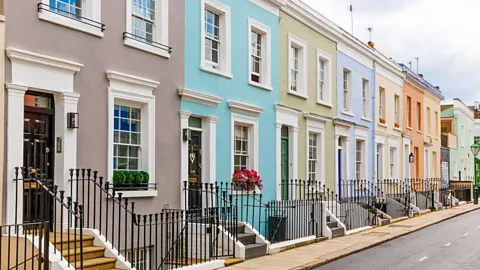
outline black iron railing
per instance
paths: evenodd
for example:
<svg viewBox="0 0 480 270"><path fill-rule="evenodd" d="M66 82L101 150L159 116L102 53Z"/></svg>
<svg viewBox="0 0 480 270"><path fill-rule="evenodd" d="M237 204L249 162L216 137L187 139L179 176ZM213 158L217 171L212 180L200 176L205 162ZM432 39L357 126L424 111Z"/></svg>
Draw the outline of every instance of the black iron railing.
<svg viewBox="0 0 480 270"><path fill-rule="evenodd" d="M301 199L263 201L263 196L259 190L245 190L241 186L234 183L227 182L207 183L190 183L184 182L185 198L185 205L192 210L203 205L214 205L220 207L230 204L234 207L238 209L238 221L250 224L255 229L271 242L281 242L309 236L322 236L324 223L323 219L324 209L324 204L320 194L309 194L309 196Z"/></svg>
<svg viewBox="0 0 480 270"><path fill-rule="evenodd" d="M153 213L143 213L137 210L135 202L123 196L123 192L113 189L111 183L98 176L98 172L90 169L70 169L71 193L75 201L85 202L85 228L95 229L104 237L108 244L116 250L133 266L145 265L150 269L170 269L207 262L222 256L234 255L222 249L222 242L218 237L224 237L221 233L223 222L233 220L236 214L235 210L230 206L218 207L211 205L189 211L181 210L169 210L163 209ZM150 259L145 262L145 258Z"/></svg>
<svg viewBox="0 0 480 270"><path fill-rule="evenodd" d="M47 12L54 13L60 16L74 20L82 23L99 29L103 32L105 29L105 24L101 23L88 18L84 17L81 16L81 12L77 12L73 13L67 10L57 7L49 5L42 3L38 3L37 7L37 11L40 12Z"/></svg>
<svg viewBox="0 0 480 270"><path fill-rule="evenodd" d="M61 260L65 259L74 267L83 269L83 241L79 241L83 236L83 226L84 222L83 211L83 204L73 201L71 196L65 196L65 191L59 191L58 186L54 185L52 180L46 178L39 169L25 168L16 167L15 170L16 195L15 214L15 224L20 223L21 218L24 223L48 222L49 226L44 228L45 234L50 233L50 240L56 248L52 251L55 255L58 251L61 255ZM18 216L18 212L20 201L23 202L23 217ZM19 191L21 191L22 197L18 198Z"/></svg>
<svg viewBox="0 0 480 270"><path fill-rule="evenodd" d="M123 35L123 39L131 39L142 43L156 48L160 49L169 53L170 55L172 52L172 47L162 44L146 38L128 32L124 32Z"/></svg>
<svg viewBox="0 0 480 270"><path fill-rule="evenodd" d="M44 221L42 222L36 222L7 225L0 225L0 265L2 269L21 269L44 270L50 270L49 258L50 248L49 242L50 236L49 227L49 221Z"/></svg>

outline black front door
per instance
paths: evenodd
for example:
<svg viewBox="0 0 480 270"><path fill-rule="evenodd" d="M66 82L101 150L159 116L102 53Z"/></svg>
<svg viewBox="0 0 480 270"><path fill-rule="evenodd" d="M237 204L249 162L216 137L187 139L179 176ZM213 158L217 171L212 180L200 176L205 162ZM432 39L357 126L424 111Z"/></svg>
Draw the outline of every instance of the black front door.
<svg viewBox="0 0 480 270"><path fill-rule="evenodd" d="M201 176L202 172L201 155L201 147L202 137L200 131L191 131L191 139L189 142L189 146L188 165L189 175L188 179L190 188L188 195L188 209L200 209L202 206L202 191L203 189Z"/></svg>
<svg viewBox="0 0 480 270"><path fill-rule="evenodd" d="M54 112L53 105L53 97L46 95L38 95L28 92L25 96L24 121L24 151L23 155L24 159L23 166L32 173L32 177L36 174L44 174L45 179L53 179L53 138L54 134L53 119ZM24 186L24 222L29 222L41 219L39 215L40 208L38 187L34 181L25 181Z"/></svg>

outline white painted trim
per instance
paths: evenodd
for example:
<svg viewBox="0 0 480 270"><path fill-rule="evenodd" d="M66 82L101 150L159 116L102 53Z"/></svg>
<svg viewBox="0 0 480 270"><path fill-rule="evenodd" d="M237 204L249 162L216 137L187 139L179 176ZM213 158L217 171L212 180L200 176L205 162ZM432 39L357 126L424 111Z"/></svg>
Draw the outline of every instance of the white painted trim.
<svg viewBox="0 0 480 270"><path fill-rule="evenodd" d="M125 259L123 255L120 254L118 250L114 247L112 245L105 237L100 234L98 230L94 229L83 229L83 235L86 236L94 236L94 246L104 247L105 249L105 257L110 258L114 258L117 260L115 264L115 267L121 269L126 268L130 268L131 264ZM76 229L77 234L79 234L80 233L80 229Z"/></svg>
<svg viewBox="0 0 480 270"><path fill-rule="evenodd" d="M108 97L108 142L107 146L108 152L107 159L107 181L111 181L113 174L113 161L114 127L113 123L114 115L114 107L115 103L128 105L132 104L141 109L141 140L140 169L149 173L150 179L150 183L156 182L155 173L155 139L155 97L152 93L160 83L152 80L109 70L106 73L109 80ZM131 197L136 197L142 194L148 197L155 196L154 192L143 192L131 192Z"/></svg>
<svg viewBox="0 0 480 270"><path fill-rule="evenodd" d="M248 127L249 137L249 150L248 148L249 154L249 169L252 169L258 171L258 142L259 138L258 127L258 122L259 122L258 118L245 116L239 114L231 113L231 157L231 170L233 173L234 163L234 139L235 125L243 125ZM261 172L258 173L261 175Z"/></svg>
<svg viewBox="0 0 480 270"><path fill-rule="evenodd" d="M306 122L306 154L305 158L306 160L305 164L306 174L306 179L310 181L317 181L322 184L326 184L325 177L325 121L315 117L312 117L311 114L305 114ZM309 137L310 133L317 135L317 164L316 169L317 175L317 179L309 179L308 175L309 171Z"/></svg>
<svg viewBox="0 0 480 270"><path fill-rule="evenodd" d="M285 6L286 2L286 0L250 0L251 3L253 3L269 12L277 16L281 15L280 14L279 9L280 11L279 7Z"/></svg>
<svg viewBox="0 0 480 270"><path fill-rule="evenodd" d="M99 37L103 37L104 35L100 28L89 25L91 22L86 21L88 24L81 22L82 19L78 20L71 18L66 17L61 15L54 11L38 10L38 19L46 21L72 29L79 31ZM82 1L82 12L81 16L92 20L101 23L101 0L90 0L88 1ZM42 0L43 4L49 5L49 0Z"/></svg>
<svg viewBox="0 0 480 270"><path fill-rule="evenodd" d="M180 141L180 160L181 158L180 174L179 192L181 200L180 201L181 209L186 209L185 200L186 202L185 193L183 190L184 185L183 183L188 181L188 141L184 141L183 138ZM180 134L183 134L183 129L189 128L189 117L191 116L191 112L185 111L179 111L180 121Z"/></svg>
<svg viewBox="0 0 480 270"><path fill-rule="evenodd" d="M248 46L249 50L248 61L248 78L249 84L255 85L262 88L267 89L272 89L271 68L271 56L272 52L271 45L271 32L270 27L259 22L251 18L248 18ZM261 38L262 44L261 57L262 57L260 77L260 83L257 83L251 80L252 67L251 62L252 48L251 31L254 30L263 36Z"/></svg>
<svg viewBox="0 0 480 270"><path fill-rule="evenodd" d="M191 90L185 88L181 88L179 89L178 90L178 95L181 96L182 100L187 100L198 103L210 106L216 106L222 102L223 98Z"/></svg>
<svg viewBox="0 0 480 270"><path fill-rule="evenodd" d="M168 47L169 41L169 32L168 34L169 26L169 6L168 4L169 0L157 0L155 7L155 17L153 37L154 41ZM170 53L167 51L137 41L133 39L128 38L124 40L124 45L167 58L170 58ZM126 0L126 32L132 34L132 0Z"/></svg>
<svg viewBox="0 0 480 270"><path fill-rule="evenodd" d="M234 77L231 74L231 10L229 6L217 0L201 0L200 16L201 34L200 50L201 54L200 65L200 69L209 72L230 78ZM205 9L213 11L220 15L220 42L222 45L219 55L220 62L219 64L220 70L216 70L209 67L205 58L205 28L203 27L205 19Z"/></svg>
<svg viewBox="0 0 480 270"><path fill-rule="evenodd" d="M202 262L202 263L178 268L178 269L187 270L207 270L224 268L225 266L224 262L226 261L224 260L219 259L215 260L206 262Z"/></svg>
<svg viewBox="0 0 480 270"><path fill-rule="evenodd" d="M234 111L251 114L256 115L258 115L264 111L264 109L260 107L258 107L254 105L244 103L236 101L229 100L228 103L228 105L232 111Z"/></svg>
<svg viewBox="0 0 480 270"><path fill-rule="evenodd" d="M155 197L158 195L158 191L156 190L147 190L143 191L118 191L115 193L122 193L122 197L125 198L142 198L151 197Z"/></svg>
<svg viewBox="0 0 480 270"><path fill-rule="evenodd" d="M308 70L307 61L307 42L294 35L290 32L288 35L288 92L290 93L295 92L290 90L292 80L291 75L291 70L293 63L292 64L293 57L291 47L299 48L299 60L298 58L299 64L299 79L297 82L297 95L301 97L308 98L308 93L307 74Z"/></svg>
<svg viewBox="0 0 480 270"><path fill-rule="evenodd" d="M316 61L317 65L317 103L324 104L332 104L333 89L333 85L332 80L333 80L332 71L333 64L332 63L332 56L318 48L317 49L317 57ZM327 62L325 66L326 72L324 69L324 76L325 80L324 84L325 88L324 98L322 101L319 96L319 92L320 88L319 79L320 81L319 72L319 61L321 60Z"/></svg>
<svg viewBox="0 0 480 270"><path fill-rule="evenodd" d="M337 46L337 50L347 56L355 60L364 66L372 70L373 70L373 59L370 58L365 56L349 46L343 43L338 43Z"/></svg>
<svg viewBox="0 0 480 270"><path fill-rule="evenodd" d="M358 233L364 231L369 230L373 228L372 226L366 226L362 227L355 229L350 230L345 232L345 236L346 236Z"/></svg>
<svg viewBox="0 0 480 270"><path fill-rule="evenodd" d="M43 66L47 66L52 68L65 71L78 72L83 66L83 64L78 63L71 61L59 58L36 53L15 48L9 47L6 50L7 57L8 57L13 61L22 61L27 62L31 64L38 64Z"/></svg>
<svg viewBox="0 0 480 270"><path fill-rule="evenodd" d="M395 74L388 70L384 68L380 65L376 65L376 70L377 74L385 79L390 81L398 86L403 87L403 77L404 77L403 73L398 74Z"/></svg>

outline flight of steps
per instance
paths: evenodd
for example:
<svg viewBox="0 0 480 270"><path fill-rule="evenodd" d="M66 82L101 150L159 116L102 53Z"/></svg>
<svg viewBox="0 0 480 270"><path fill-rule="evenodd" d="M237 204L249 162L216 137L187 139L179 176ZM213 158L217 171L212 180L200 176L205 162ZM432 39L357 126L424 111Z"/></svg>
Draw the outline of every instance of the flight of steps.
<svg viewBox="0 0 480 270"><path fill-rule="evenodd" d="M264 256L267 254L267 245L263 243L256 243L256 234L252 233L245 232L245 225L239 223L237 227L236 228L238 236L237 235L237 240L242 243L245 247L245 260L247 260L259 257Z"/></svg>
<svg viewBox="0 0 480 270"><path fill-rule="evenodd" d="M332 238L335 238L340 237L345 235L345 229L339 225L336 221L331 221L331 217L329 216L327 216L327 225L330 229L332 233Z"/></svg>
<svg viewBox="0 0 480 270"><path fill-rule="evenodd" d="M59 234L55 235L52 233L50 236L50 241L56 248L59 251L63 249L62 255L69 263L74 264L75 269L80 269L80 242L83 241L83 270L110 270L115 269L116 258L111 258L105 257L105 247L94 246L94 236L88 236L84 235L82 240L78 234L75 241L75 237L72 233L69 240L68 238L68 234L64 234L62 239ZM77 248L76 263L75 262L75 242ZM69 253L68 246L69 241L70 239L70 251Z"/></svg>

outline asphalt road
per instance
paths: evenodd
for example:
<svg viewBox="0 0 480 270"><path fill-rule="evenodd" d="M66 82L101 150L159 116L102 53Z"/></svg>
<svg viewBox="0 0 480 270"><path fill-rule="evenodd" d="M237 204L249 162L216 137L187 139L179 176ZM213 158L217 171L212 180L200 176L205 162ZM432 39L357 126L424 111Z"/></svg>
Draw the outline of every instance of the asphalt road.
<svg viewBox="0 0 480 270"><path fill-rule="evenodd" d="M396 239L378 246L333 262L318 268L320 270L374 270L378 269L387 270L394 269L409 270L415 269L424 270L444 270L448 269L463 270L480 270L480 210L471 212Z"/></svg>

